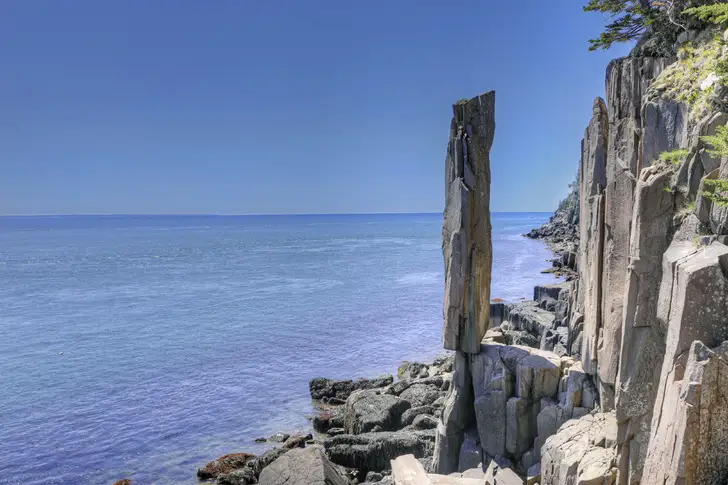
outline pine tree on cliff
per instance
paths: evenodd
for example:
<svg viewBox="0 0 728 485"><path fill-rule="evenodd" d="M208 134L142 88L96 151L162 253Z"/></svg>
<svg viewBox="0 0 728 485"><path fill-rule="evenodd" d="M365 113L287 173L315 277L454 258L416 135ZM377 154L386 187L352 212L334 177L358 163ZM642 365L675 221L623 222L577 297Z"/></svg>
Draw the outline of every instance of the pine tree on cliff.
<svg viewBox="0 0 728 485"><path fill-rule="evenodd" d="M684 10L710 4L723 4L714 0L588 0L587 4L583 7L585 11L606 14L608 19L604 30L597 39L590 39L590 50L608 49L615 43L627 42L639 39L634 55L669 56L674 54L673 47L679 34L701 22L693 15L686 15Z"/></svg>

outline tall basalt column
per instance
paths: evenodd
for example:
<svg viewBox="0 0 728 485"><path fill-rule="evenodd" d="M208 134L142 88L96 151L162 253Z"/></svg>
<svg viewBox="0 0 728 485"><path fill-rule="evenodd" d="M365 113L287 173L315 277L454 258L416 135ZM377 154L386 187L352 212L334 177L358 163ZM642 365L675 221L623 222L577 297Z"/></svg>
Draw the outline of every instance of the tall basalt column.
<svg viewBox="0 0 728 485"><path fill-rule="evenodd" d="M580 193L580 260L579 265L580 291L584 307L584 319L581 352L583 367L586 372L592 374L596 373L597 359L597 347L600 327L601 301L602 257L604 234L604 199L603 192L606 181L606 158L608 127L606 106L602 98L595 98L592 118L586 130L582 145Z"/></svg>
<svg viewBox="0 0 728 485"><path fill-rule="evenodd" d="M444 348L469 353L479 353L480 343L488 327L490 312L490 288L492 257L490 211L489 207L490 191L490 165L489 154L495 132L495 92L491 91L468 100L461 101L453 106L454 116L452 122L446 162L446 203L443 228L443 253L445 266L444 326L443 335Z"/></svg>
<svg viewBox="0 0 728 485"><path fill-rule="evenodd" d="M624 307L624 297L627 283L635 190L640 171L654 161L653 154L643 158L642 136L652 140L655 130L645 124L642 115L643 100L650 84L671 61L661 58L628 58L612 61L607 70L607 98L609 129L606 170L603 259L602 264L601 300L597 368L604 411L612 409L617 375L619 367Z"/></svg>
<svg viewBox="0 0 728 485"><path fill-rule="evenodd" d="M490 213L490 165L489 154L495 132L495 92L491 91L468 100L463 100L454 105L446 162L446 203L444 218L442 244L445 268L444 322L443 337L443 348L457 351L451 388L437 428L433 466L438 473L447 474L458 470L459 456L465 430L475 424L473 387L469 356L480 352L482 340L489 326L490 310L490 288L492 257Z"/></svg>

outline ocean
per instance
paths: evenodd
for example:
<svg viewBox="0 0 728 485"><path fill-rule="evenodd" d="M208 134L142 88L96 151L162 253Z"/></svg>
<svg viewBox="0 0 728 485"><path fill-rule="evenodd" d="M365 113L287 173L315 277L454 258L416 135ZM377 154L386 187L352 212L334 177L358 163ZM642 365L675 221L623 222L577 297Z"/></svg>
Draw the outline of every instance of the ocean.
<svg viewBox="0 0 728 485"><path fill-rule="evenodd" d="M252 440L281 431L310 430L306 415L312 412L307 383L313 377L352 378L394 373L402 360L429 360L441 354L443 270L441 247L442 214L399 215L211 216L102 216L0 217L0 484L47 485L111 484L129 476L138 484L196 484L196 468L221 455L238 451L261 452L267 447ZM534 284L554 282L554 276L540 273L552 256L542 243L519 236L549 219L547 213L494 213L492 217L494 258L492 298L531 298Z"/></svg>

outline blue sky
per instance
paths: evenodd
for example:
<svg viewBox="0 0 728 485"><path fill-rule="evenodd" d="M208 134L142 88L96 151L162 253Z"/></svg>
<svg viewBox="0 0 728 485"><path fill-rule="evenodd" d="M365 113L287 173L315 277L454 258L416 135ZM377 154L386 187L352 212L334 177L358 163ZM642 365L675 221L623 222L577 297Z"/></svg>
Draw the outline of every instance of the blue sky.
<svg viewBox="0 0 728 485"><path fill-rule="evenodd" d="M495 88L497 133L492 153L492 209L496 211L549 211L564 196L578 164L581 136L590 116L593 97L603 94L606 62L627 52L625 45L606 53L588 53L587 39L600 33L601 16L582 12L580 1L406 0L299 0L262 2L249 0L3 1L0 12L0 214L135 213L221 213L441 212L444 204L444 158L453 101Z"/></svg>

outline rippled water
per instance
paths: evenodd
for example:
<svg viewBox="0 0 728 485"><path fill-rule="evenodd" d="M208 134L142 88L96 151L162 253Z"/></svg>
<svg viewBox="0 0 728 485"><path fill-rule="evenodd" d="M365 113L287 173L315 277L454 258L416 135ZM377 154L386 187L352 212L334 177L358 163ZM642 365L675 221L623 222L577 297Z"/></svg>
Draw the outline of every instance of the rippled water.
<svg viewBox="0 0 728 485"><path fill-rule="evenodd" d="M308 428L306 416L311 410L307 382L314 375L348 378L394 372L402 359L430 359L440 353L443 282L440 215L210 217L206 216L6 217L0 219L0 484L108 484L130 475L139 484L194 484L196 468L213 458L232 451L260 451L262 446L251 442L255 437ZM533 284L554 280L539 273L550 254L543 245L518 235L547 220L548 214L493 214L495 262L492 296L507 299L531 297Z"/></svg>

